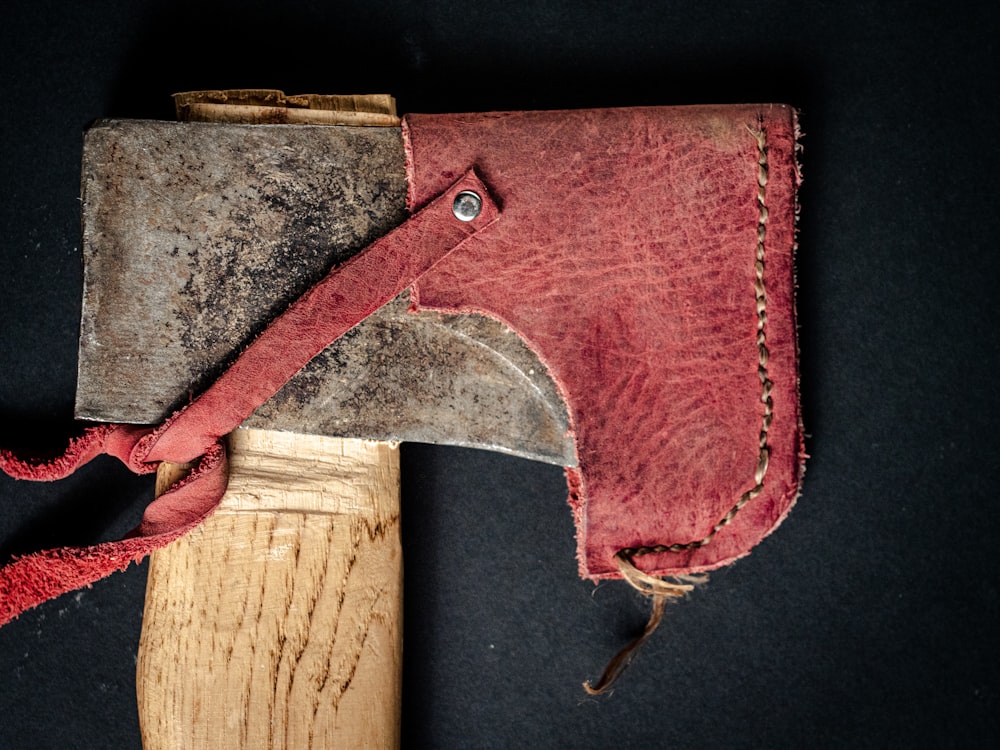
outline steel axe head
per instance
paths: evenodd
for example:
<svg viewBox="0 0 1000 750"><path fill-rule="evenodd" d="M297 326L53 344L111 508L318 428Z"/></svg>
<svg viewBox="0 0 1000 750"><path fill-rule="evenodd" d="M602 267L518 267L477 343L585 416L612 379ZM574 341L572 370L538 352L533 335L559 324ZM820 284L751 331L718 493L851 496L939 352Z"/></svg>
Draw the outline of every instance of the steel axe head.
<svg viewBox="0 0 1000 750"><path fill-rule="evenodd" d="M207 386L272 319L328 271L406 219L405 155L399 127L219 124L105 120L98 122L86 132L83 159L83 250L85 269L76 412L81 419L142 424L157 424ZM410 312L405 293L335 342L244 423L249 426L335 436L447 444L484 448L567 466L576 463L566 407L540 358L503 324L485 316Z"/></svg>

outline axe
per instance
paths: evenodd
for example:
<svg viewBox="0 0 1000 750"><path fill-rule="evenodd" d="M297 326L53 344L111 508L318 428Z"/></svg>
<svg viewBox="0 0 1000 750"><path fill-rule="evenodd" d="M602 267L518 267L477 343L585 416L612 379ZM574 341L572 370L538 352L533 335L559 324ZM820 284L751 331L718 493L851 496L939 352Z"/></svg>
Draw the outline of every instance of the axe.
<svg viewBox="0 0 1000 750"><path fill-rule="evenodd" d="M105 570L171 540L152 560L138 673L145 746L392 746L398 742L400 576L397 442L407 440L483 447L564 465L577 529L581 574L592 579L623 577L654 600L651 633L666 601L692 588L682 576L724 565L743 555L784 518L797 496L803 458L797 387L793 265L797 127L793 110L777 105L409 116L399 129L389 98L291 97L257 90L179 96L180 123L105 121L86 134L83 176L85 283L77 415L119 426L93 431L35 474L56 474L100 451L116 454L137 471L159 466L160 499L151 505L135 538L103 551ZM21 560L6 580L20 582L59 555ZM632 657L626 649L596 686L601 690ZM28 475L33 464L9 458L5 468Z"/></svg>

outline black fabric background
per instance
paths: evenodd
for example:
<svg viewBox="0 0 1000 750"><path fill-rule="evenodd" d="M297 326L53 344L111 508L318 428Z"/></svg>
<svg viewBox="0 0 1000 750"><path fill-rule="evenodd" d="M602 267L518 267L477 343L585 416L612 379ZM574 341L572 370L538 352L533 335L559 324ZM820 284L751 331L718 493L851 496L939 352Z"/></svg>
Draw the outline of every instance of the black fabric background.
<svg viewBox="0 0 1000 750"><path fill-rule="evenodd" d="M97 116L172 118L170 93L196 88L275 87L292 93L385 91L396 94L402 112L770 101L801 107L805 147L799 263L802 385L810 459L802 499L777 533L678 607L610 697L589 699L579 687L645 619L645 606L623 583L595 587L577 579L572 523L560 470L497 455L416 445L404 447L406 587L404 748L612 748L987 747L1000 742L997 660L997 480L996 308L998 13L995 3L883 4L760 2L750 5L680 2L397 3L33 1L0 6L0 443L51 446L68 432L72 413L81 281L78 192L81 130ZM140 566L30 611L0 631L0 748L139 748L133 680L146 568ZM118 537L136 524L152 484L103 459L62 484L33 485L0 479L0 556Z"/></svg>

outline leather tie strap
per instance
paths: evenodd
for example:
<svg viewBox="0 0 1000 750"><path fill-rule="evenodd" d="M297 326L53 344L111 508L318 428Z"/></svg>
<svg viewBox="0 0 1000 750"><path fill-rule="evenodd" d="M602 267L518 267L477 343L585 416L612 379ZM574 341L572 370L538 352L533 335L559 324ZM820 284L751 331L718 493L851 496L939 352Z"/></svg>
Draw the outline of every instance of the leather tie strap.
<svg viewBox="0 0 1000 750"><path fill-rule="evenodd" d="M114 455L139 475L155 471L161 461L196 462L191 473L146 507L141 524L123 540L82 547L68 547L34 553L14 560L0 570L0 625L53 597L90 584L128 566L183 535L211 514L224 494L228 479L228 463L223 437L235 429L323 349L402 292L454 250L498 221L501 212L471 168L454 184L395 229L334 270L277 318L205 392L158 427L103 425L87 428L61 455L44 461L0 449L0 469L14 478L41 481L60 480L100 454ZM476 216L458 218L452 209L457 195L470 190L481 198L481 208Z"/></svg>

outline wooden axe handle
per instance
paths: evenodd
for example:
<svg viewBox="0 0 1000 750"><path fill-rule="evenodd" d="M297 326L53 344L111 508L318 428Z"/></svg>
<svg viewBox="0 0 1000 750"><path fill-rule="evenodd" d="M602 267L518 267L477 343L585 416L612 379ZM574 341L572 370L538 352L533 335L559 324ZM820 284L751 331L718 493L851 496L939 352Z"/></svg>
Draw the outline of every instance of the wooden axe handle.
<svg viewBox="0 0 1000 750"><path fill-rule="evenodd" d="M195 531L151 556L137 671L138 706L144 750L242 748L393 748L399 745L402 648L402 560L399 530L399 468L397 448L391 444L256 430L239 430L229 437L230 486L216 513ZM217 106L192 107L191 94L177 98L181 119L231 121L230 112L255 122L287 122L266 97L258 102L253 96L281 92L244 92L233 98L240 112ZM319 103L326 119L330 109L353 109L350 124L386 125L387 112L396 117L391 97L324 99ZM185 468L165 463L158 474L158 494L175 482ZM362 108L373 110L367 124Z"/></svg>
<svg viewBox="0 0 1000 750"><path fill-rule="evenodd" d="M231 484L217 512L199 528L151 557L137 672L138 702L144 748L389 748L399 746L402 574L399 528L399 449L386 443L291 434L265 430L239 430L230 437Z"/></svg>

